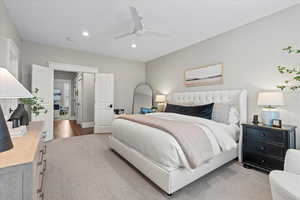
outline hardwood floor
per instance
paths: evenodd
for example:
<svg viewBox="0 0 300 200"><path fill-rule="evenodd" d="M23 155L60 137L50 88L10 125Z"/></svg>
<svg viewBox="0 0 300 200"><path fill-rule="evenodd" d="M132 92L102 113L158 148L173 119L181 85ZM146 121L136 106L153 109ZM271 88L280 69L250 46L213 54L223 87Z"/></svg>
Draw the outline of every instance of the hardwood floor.
<svg viewBox="0 0 300 200"><path fill-rule="evenodd" d="M93 128L81 128L79 124L76 124L75 120L54 120L54 139L62 138L66 138L75 136L79 136L84 135L93 134Z"/></svg>

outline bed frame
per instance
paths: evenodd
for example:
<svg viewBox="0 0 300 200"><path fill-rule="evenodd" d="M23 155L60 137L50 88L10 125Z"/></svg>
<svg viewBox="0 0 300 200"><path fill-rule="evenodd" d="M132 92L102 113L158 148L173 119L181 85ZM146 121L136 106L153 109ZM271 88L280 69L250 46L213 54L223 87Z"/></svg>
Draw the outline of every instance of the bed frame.
<svg viewBox="0 0 300 200"><path fill-rule="evenodd" d="M220 154L210 160L210 161L191 171L185 168L174 169L169 171L153 162L134 149L124 144L117 139L111 136L109 140L109 147L115 151L128 161L147 177L168 194L170 195L180 189L196 180L214 170L238 157L241 161L241 142L239 142L238 148ZM240 123L244 123L247 122L247 90L223 90L221 91L188 92L178 93L173 93L167 96L167 102L178 103L186 103L205 104L213 102L218 103L225 103L230 102L238 106L240 113ZM240 134L239 141L242 141L242 134Z"/></svg>

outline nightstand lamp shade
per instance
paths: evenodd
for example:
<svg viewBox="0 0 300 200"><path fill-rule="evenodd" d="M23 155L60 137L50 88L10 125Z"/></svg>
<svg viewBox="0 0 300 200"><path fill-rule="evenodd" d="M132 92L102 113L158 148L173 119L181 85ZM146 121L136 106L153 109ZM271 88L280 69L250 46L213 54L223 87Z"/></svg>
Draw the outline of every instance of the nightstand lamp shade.
<svg viewBox="0 0 300 200"><path fill-rule="evenodd" d="M262 120L265 125L272 125L272 121L275 119L280 119L280 114L276 107L280 106L284 106L284 98L282 93L280 92L275 91L273 92L260 92L258 96L258 100L257 103L259 106L263 106L262 113Z"/></svg>
<svg viewBox="0 0 300 200"><path fill-rule="evenodd" d="M164 95L156 95L155 98L155 102L158 103L165 103L166 99L166 96Z"/></svg>
<svg viewBox="0 0 300 200"><path fill-rule="evenodd" d="M27 98L31 98L33 97L31 93L20 83L15 79L13 75L8 72L7 69L0 67L0 99L8 99ZM10 135L3 112L1 106L0 107L0 152L4 152L14 147L11 140Z"/></svg>

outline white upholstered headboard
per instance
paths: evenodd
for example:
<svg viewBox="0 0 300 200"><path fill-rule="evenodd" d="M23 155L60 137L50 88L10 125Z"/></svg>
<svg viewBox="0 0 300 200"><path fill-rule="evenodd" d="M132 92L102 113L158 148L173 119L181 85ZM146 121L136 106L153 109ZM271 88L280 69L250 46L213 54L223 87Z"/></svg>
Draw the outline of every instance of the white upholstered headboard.
<svg viewBox="0 0 300 200"><path fill-rule="evenodd" d="M239 107L240 115L240 123L246 123L247 121L247 91L245 90L219 90L217 91L209 91L187 92L178 92L172 93L167 96L167 102L171 103L184 104L188 104L192 103L198 105L202 104L215 103L225 103L229 102L235 104L238 109ZM242 160L242 139L243 135L242 133L242 129L240 129L239 146L238 155L240 163Z"/></svg>
<svg viewBox="0 0 300 200"><path fill-rule="evenodd" d="M240 115L240 122L242 123L246 123L247 121L247 91L245 90L218 90L216 91L207 91L185 92L176 92L172 93L167 96L167 102L171 103L180 104L188 104L192 103L198 105L212 103L225 103L230 102L234 104L238 109L239 107Z"/></svg>

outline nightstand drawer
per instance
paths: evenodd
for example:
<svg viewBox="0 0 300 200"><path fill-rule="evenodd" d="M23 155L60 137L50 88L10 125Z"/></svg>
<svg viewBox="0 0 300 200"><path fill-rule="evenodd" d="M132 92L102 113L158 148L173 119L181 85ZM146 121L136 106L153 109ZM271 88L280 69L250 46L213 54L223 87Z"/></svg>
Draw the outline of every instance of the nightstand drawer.
<svg viewBox="0 0 300 200"><path fill-rule="evenodd" d="M243 158L244 156L244 163L261 167L265 169L270 170L276 169L279 170L283 170L284 164L284 162L285 161L272 158L269 157L256 154L248 153L244 153Z"/></svg>
<svg viewBox="0 0 300 200"><path fill-rule="evenodd" d="M253 142L249 141L244 145L244 149L242 149L246 152L257 154L264 154L281 158L283 159L285 155L286 151L284 147L285 146L279 146L271 144L269 144L261 142Z"/></svg>
<svg viewBox="0 0 300 200"><path fill-rule="evenodd" d="M284 141L284 132L280 130L276 130L258 129L254 128L246 127L246 134L247 140L264 142L265 141L275 142L279 143L283 143Z"/></svg>

